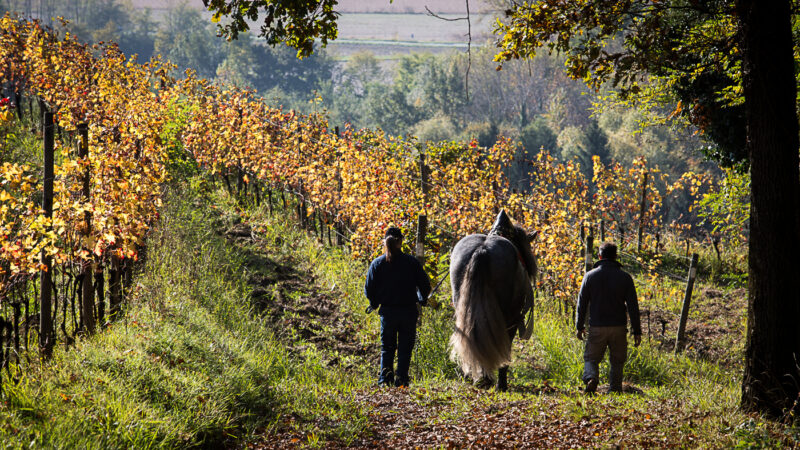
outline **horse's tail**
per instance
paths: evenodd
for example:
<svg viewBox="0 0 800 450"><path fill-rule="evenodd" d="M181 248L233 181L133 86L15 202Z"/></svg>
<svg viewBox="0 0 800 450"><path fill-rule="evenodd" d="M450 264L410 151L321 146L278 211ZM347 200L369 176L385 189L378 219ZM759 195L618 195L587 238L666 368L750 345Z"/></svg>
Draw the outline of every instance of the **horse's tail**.
<svg viewBox="0 0 800 450"><path fill-rule="evenodd" d="M463 371L474 379L484 376L494 379L496 370L510 362L511 350L511 342L499 301L496 297L495 291L489 283L489 255L486 247L482 244L472 254L465 270L459 290L459 300L455 310L455 329L450 339L451 351L451 359L460 364Z"/></svg>

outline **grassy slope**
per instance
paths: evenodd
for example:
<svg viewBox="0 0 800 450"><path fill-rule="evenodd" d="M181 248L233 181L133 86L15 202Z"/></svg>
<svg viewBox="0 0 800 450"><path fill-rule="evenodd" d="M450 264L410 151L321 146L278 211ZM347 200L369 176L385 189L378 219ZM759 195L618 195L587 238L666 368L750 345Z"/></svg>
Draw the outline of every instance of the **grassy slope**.
<svg viewBox="0 0 800 450"><path fill-rule="evenodd" d="M269 432L284 414L318 414L317 408L346 411L348 417L333 430L347 436L349 423L358 423L362 414L343 405L339 390L348 391L350 377L338 377L323 368L314 350L295 357L286 352L287 346L257 314L253 314L248 298L249 288L243 275L248 256L246 249L231 245L215 231L225 223L204 201L185 192L173 194L158 228L150 237L147 258L132 293L132 306L126 319L68 350L59 349L52 361L43 365L32 363L19 372L12 371L17 383L4 379L4 396L0 405L0 442L9 448L29 445L74 448L210 446L236 441L249 434Z"/></svg>

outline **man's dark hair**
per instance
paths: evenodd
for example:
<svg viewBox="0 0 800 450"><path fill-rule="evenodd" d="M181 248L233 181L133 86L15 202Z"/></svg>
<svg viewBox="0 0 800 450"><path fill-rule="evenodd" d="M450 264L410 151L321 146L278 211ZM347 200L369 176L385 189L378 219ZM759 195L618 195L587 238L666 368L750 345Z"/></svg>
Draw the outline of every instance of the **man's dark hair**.
<svg viewBox="0 0 800 450"><path fill-rule="evenodd" d="M617 256L617 247L614 243L606 242L599 247L599 254L603 259L616 260Z"/></svg>

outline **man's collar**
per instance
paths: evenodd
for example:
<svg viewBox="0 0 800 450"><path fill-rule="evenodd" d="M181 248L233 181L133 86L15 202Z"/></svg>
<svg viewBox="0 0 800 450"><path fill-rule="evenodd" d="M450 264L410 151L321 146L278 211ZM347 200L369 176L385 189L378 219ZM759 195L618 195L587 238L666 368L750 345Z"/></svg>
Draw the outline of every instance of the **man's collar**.
<svg viewBox="0 0 800 450"><path fill-rule="evenodd" d="M622 268L622 264L615 260L607 259L601 259L594 263L593 267L596 268L601 266L602 265L606 265L610 264L614 265L618 268Z"/></svg>

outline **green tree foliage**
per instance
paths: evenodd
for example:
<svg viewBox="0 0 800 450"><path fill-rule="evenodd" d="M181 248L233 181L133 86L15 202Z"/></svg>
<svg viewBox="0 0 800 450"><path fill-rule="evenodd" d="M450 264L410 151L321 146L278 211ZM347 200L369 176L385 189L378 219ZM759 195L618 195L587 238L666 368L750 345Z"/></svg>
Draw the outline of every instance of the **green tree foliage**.
<svg viewBox="0 0 800 450"><path fill-rule="evenodd" d="M707 193L699 203L698 215L713 227L713 232L734 245L745 243L749 227L750 197L750 176L731 169L727 169L719 190Z"/></svg>
<svg viewBox="0 0 800 450"><path fill-rule="evenodd" d="M598 89L607 82L616 89L620 99L636 102L664 102L679 103L674 112L703 130L717 145L708 152L724 163L731 164L745 160L744 117L740 95L740 60L737 56L733 3L725 0L701 2L666 1L662 2L609 0L601 2L578 1L565 3L549 1L519 4L507 11L507 18L495 29L499 36L497 61L532 58L542 46L566 55L566 70L571 77L585 80L591 88Z"/></svg>
<svg viewBox="0 0 800 450"><path fill-rule="evenodd" d="M222 42L216 38L213 29L202 17L199 11L184 4L168 11L163 25L157 32L154 46L155 52L178 66L179 70L190 69L196 70L199 76L206 78L213 78L216 74L217 68L223 59Z"/></svg>
<svg viewBox="0 0 800 450"><path fill-rule="evenodd" d="M546 150L554 154L560 154L561 151L557 141L558 137L548 125L546 119L540 115L522 128L519 139L525 152L526 156L533 155L542 149Z"/></svg>
<svg viewBox="0 0 800 450"><path fill-rule="evenodd" d="M561 156L562 160L576 159L581 165L582 171L590 180L593 172L593 164L592 159L594 155L599 156L604 163L608 163L609 159L608 140L604 133L599 127L596 121L592 121L589 126L581 127L570 126L563 129L557 138L557 145L561 152Z"/></svg>
<svg viewBox="0 0 800 450"><path fill-rule="evenodd" d="M336 74L334 78L334 88L332 101L334 106L334 120L339 123L350 123L361 127L365 122L365 101L372 86L383 81L384 76L377 59L371 52L361 52L353 55Z"/></svg>
<svg viewBox="0 0 800 450"><path fill-rule="evenodd" d="M267 46L256 40L249 34L241 34L238 39L223 43L220 49L223 58L217 67L216 74L219 80L242 87L250 87L264 93L277 88L285 95L305 99L315 90L319 90L325 82L331 78L333 63L325 53L318 52L302 60L295 59L294 52L287 48L275 48Z"/></svg>
<svg viewBox="0 0 800 450"><path fill-rule="evenodd" d="M421 141L429 141L436 142L450 140L457 135L456 128L451 119L447 116L437 116L418 122L412 129L412 133Z"/></svg>
<svg viewBox="0 0 800 450"><path fill-rule="evenodd" d="M155 35L158 30L158 23L153 19L149 8L130 15L131 20L129 26L122 28L122 35L119 42L121 50L127 55L138 55L139 59L143 61L150 59L154 52Z"/></svg>
<svg viewBox="0 0 800 450"><path fill-rule="evenodd" d="M212 20L217 23L221 34L231 39L237 39L241 31L249 31L250 27L249 21L256 21L262 15L263 21L260 27L259 37L264 37L269 45L284 43L296 49L298 57L307 57L313 53L315 39L319 39L324 47L330 39L336 39L338 32L337 23L338 13L332 9L338 3L334 0L203 0L204 5L214 13ZM224 22L220 20L224 15L229 20Z"/></svg>

